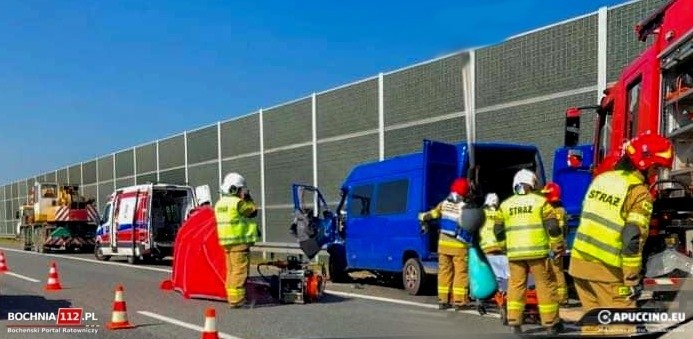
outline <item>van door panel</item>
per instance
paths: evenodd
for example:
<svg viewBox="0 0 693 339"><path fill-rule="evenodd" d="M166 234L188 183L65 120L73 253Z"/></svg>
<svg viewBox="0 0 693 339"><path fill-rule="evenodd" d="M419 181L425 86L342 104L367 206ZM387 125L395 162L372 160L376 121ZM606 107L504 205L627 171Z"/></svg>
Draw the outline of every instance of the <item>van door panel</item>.
<svg viewBox="0 0 693 339"><path fill-rule="evenodd" d="M374 230L380 229L382 225L382 220L378 220L373 216L375 204L373 203L375 191L375 184L371 182L363 184L355 183L349 188L346 205L347 214L346 227L346 242L347 264L351 267L370 268L374 257L374 250L373 246L376 241L383 238L378 236ZM375 236L378 239L370 239Z"/></svg>
<svg viewBox="0 0 693 339"><path fill-rule="evenodd" d="M464 159L460 153L460 149L455 145L446 143L428 140L424 140L423 147L423 170L422 183L420 183L421 195L421 201L420 212L425 212L435 207L448 196L451 184L457 178L461 176L463 172L462 163ZM422 245L421 254L427 256L431 253L437 252L438 234L438 223L431 223L429 230L426 234L421 235Z"/></svg>

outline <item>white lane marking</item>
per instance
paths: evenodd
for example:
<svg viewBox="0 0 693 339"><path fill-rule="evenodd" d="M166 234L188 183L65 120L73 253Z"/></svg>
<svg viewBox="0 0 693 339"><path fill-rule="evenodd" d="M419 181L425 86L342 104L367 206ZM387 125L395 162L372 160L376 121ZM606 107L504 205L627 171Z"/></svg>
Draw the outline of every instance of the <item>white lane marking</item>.
<svg viewBox="0 0 693 339"><path fill-rule="evenodd" d="M437 310L439 306L430 304L388 298L358 294L328 290L325 290L325 293L339 296L356 298L393 303L403 305L411 306L415 306L424 308L433 309ZM453 309L448 309L448 311L460 313L470 314L479 316L480 315L477 311L469 310L464 310L456 311ZM487 313L485 316L497 318L501 318L499 314L495 314Z"/></svg>
<svg viewBox="0 0 693 339"><path fill-rule="evenodd" d="M89 259L65 255L50 254L31 252L8 248L0 247L0 249L18 253L49 256L59 258L93 263L118 266L169 273L172 273L172 269L133 265L122 263L99 261L95 259ZM330 290L325 290L325 293L348 297L379 301L384 302L403 305L419 307L431 309L438 309L437 305L388 298L380 297ZM456 312L480 316L478 312L471 310L462 310ZM490 313L485 316L500 318L500 315ZM449 309L450 312L455 310Z"/></svg>
<svg viewBox="0 0 693 339"><path fill-rule="evenodd" d="M131 268L147 270L170 273L173 271L169 269L144 266L134 265L123 263L115 262L101 261L94 259L89 259L62 254L52 254L32 252L2 247L0 248L6 251L35 255L52 257L79 261L95 263L106 265L119 266Z"/></svg>
<svg viewBox="0 0 693 339"><path fill-rule="evenodd" d="M159 320L182 327L186 328L200 332L203 332L204 328L200 326L185 322L158 314L152 312L144 311L137 311L139 314ZM240 337L236 337L226 333L218 332L218 337L226 339L241 339Z"/></svg>
<svg viewBox="0 0 693 339"><path fill-rule="evenodd" d="M40 282L40 280L39 280L22 275L12 272L5 272L4 274L28 281L36 283Z"/></svg>

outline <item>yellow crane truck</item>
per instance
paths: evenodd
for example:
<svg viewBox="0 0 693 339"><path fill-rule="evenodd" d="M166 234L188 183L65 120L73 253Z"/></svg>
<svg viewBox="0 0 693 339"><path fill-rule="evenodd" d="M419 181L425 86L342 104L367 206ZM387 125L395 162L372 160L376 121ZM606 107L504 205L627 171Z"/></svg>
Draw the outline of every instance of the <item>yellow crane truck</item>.
<svg viewBox="0 0 693 339"><path fill-rule="evenodd" d="M95 233L99 219L99 215L94 203L94 199L86 199L80 195L78 185L36 182L30 190L25 204L20 207L16 214L17 223L17 234L25 250L31 250L41 253L54 250L77 251L92 251L95 243Z"/></svg>

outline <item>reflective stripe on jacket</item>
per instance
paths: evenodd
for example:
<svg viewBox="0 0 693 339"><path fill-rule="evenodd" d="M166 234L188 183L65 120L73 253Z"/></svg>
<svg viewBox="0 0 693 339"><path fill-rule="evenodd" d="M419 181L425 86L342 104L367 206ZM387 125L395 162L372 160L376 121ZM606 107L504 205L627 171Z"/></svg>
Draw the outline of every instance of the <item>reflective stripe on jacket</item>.
<svg viewBox="0 0 693 339"><path fill-rule="evenodd" d="M489 208L484 209L485 215L485 220L483 225L480 230L480 246L482 250L486 253L497 251L502 251L505 246L505 242L497 240L494 230L494 226L497 218L499 214L497 210L493 210Z"/></svg>
<svg viewBox="0 0 693 339"><path fill-rule="evenodd" d="M248 244L258 242L258 227L255 221L242 215L239 211L239 205L242 201L239 197L233 196L223 196L215 206L215 214L217 225L217 229L220 245L225 246L225 245Z"/></svg>
<svg viewBox="0 0 693 339"><path fill-rule="evenodd" d="M524 260L544 258L548 256L549 248L549 237L544 227L542 211L544 207L548 202L544 197L534 193L520 195L515 195L509 198L501 204L501 213L504 220L506 238L507 254L509 260Z"/></svg>
<svg viewBox="0 0 693 339"><path fill-rule="evenodd" d="M621 233L626 223L626 219L623 208L626 197L631 187L642 184L642 179L638 176L626 171L612 171L601 174L595 178L588 189L584 202L579 224L573 245L574 250L585 254L610 266L621 267L624 263L621 253L623 246ZM629 260L640 261L640 256Z"/></svg>

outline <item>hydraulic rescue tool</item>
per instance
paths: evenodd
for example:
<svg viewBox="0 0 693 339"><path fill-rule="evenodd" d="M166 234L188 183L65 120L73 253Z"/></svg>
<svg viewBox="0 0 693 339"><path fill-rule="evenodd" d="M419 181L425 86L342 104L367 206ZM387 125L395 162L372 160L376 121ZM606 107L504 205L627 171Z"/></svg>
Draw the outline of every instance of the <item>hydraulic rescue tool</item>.
<svg viewBox="0 0 693 339"><path fill-rule="evenodd" d="M258 273L266 282L270 284L270 293L274 299L283 304L301 304L317 302L323 294L325 285L323 265L300 260L295 256L288 256L286 260L272 261L258 264L257 269ZM261 268L269 266L274 267L279 269L279 273L269 277L261 273Z"/></svg>

